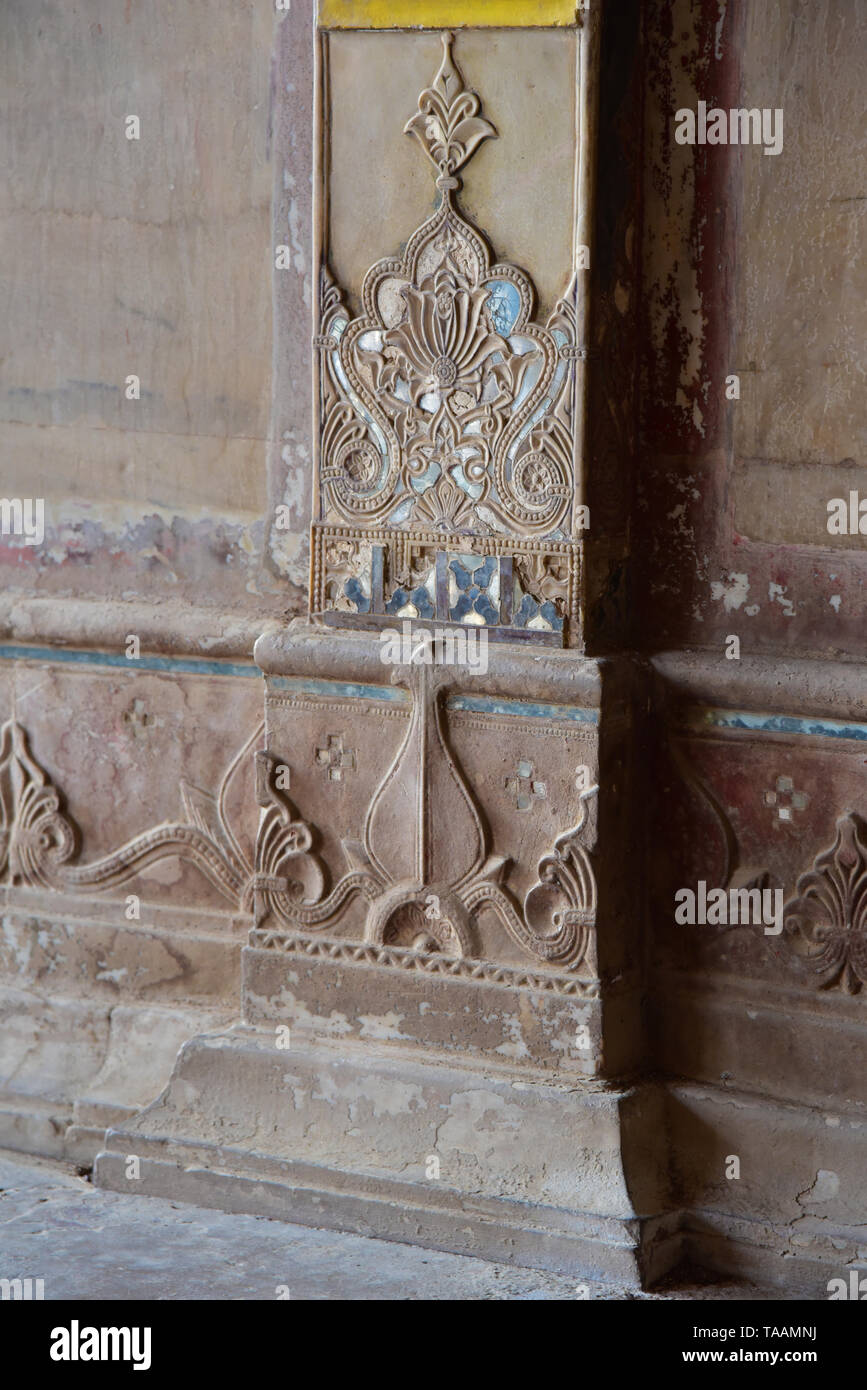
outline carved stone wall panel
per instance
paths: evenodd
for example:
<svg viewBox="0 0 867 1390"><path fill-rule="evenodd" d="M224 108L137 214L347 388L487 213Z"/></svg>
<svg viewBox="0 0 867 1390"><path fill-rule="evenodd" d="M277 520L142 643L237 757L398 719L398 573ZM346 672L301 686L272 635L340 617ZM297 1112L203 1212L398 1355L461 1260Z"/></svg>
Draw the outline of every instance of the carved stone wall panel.
<svg viewBox="0 0 867 1390"><path fill-rule="evenodd" d="M811 1108L829 1128L849 1125L853 1149L845 1163L855 1163L867 1100L863 1063L867 1032L863 985L859 977L864 865L867 731L863 717L864 671L859 666L798 660L774 663L746 655L741 662L723 663L717 656L668 653L656 659L655 707L665 735L657 740L657 758L650 769L651 812L661 831L648 839L651 872L649 1038L655 1065L669 1075L689 1078L708 1093L697 1101L693 1152L702 1153L702 1127L717 1126L715 1145L734 1131L718 1129L716 1092L748 1094L789 1107L796 1131ZM724 919L696 925L675 922L675 893L703 883L708 891L724 890ZM805 1149L792 1133L792 1161L812 1178L819 1167L834 1167L819 1131ZM756 903L760 892L777 920L743 925L740 904ZM749 1206L763 1211L762 1197L753 1192ZM733 894L737 895L739 921L732 923ZM714 1189L707 1203L726 1205ZM734 1141L725 1153L742 1152Z"/></svg>
<svg viewBox="0 0 867 1390"><path fill-rule="evenodd" d="M574 247L565 259L562 289L543 322L536 317L536 289L528 272L495 256L488 233L469 220L459 200L464 172L500 134L457 62L455 35L443 31L438 66L407 112L401 133L414 137L420 159L428 159L435 191L435 211L413 229L407 222L396 245L373 244L362 281L348 288L335 283L328 264L332 226L348 190L331 182L332 199L323 196L323 261L316 346L320 356L316 433L317 509L314 516L312 610L338 625L381 626L395 616L482 626L501 636L559 643L579 640L582 510L578 422L583 327L579 319ZM323 98L333 111L358 88L358 70L330 69L330 39L322 47ZM362 42L359 61L381 62L388 42L405 62L426 39L393 35L376 50ZM510 158L520 149L521 103L504 106ZM394 159L387 145L382 173L390 183ZM538 241L535 258L550 268L549 248ZM325 168L330 167L332 135L326 122ZM356 147L356 163L372 153L362 140ZM559 35L560 57L575 40ZM520 87L524 68L519 61L511 77ZM505 197L496 212L507 215L513 200Z"/></svg>
<svg viewBox="0 0 867 1390"><path fill-rule="evenodd" d="M195 1032L224 1025L237 1011L242 930L249 925L255 862L254 749L262 743L261 683L233 676L195 674L170 658L143 657L142 667L113 665L98 653L74 651L6 662L0 668L9 697L8 718L0 724L0 897L5 925L0 946L0 1143L90 1163L107 1126L158 1094L180 1044Z"/></svg>
<svg viewBox="0 0 867 1390"><path fill-rule="evenodd" d="M311 827L311 847L323 867L323 890L318 896L322 901L357 866L364 812L371 804L385 772L395 758L410 722L411 704L405 694L391 687L364 686L375 698L357 695L352 684L285 678L269 682L267 701L267 736L273 779L286 781L286 794L298 817ZM310 922L310 927L362 941L369 898L354 890L342 897L333 912L327 912L322 922ZM257 911L257 918L275 927L281 919L263 903ZM285 871L291 876L292 864Z"/></svg>
<svg viewBox="0 0 867 1390"><path fill-rule="evenodd" d="M266 930L289 930L520 968L576 971L582 981L592 977L596 887L591 855L595 839L595 709L547 700L490 696L458 671L397 668L389 686L285 676L269 680L267 765L263 764L261 845L276 846L257 902L257 924Z"/></svg>
<svg viewBox="0 0 867 1390"><path fill-rule="evenodd" d="M828 855L838 860L850 851L857 857L859 814L867 812L864 754L867 730L856 722L815 716L798 718L696 709L691 718L696 733L671 732L667 772L659 783L669 804L670 824L681 826L677 854L656 863L655 958L672 970L696 968L768 979L783 987L834 985L832 951L823 970L804 968L810 950L788 917L799 879ZM782 933L766 935L762 925L679 926L674 923L674 893L678 888L694 887L701 879L711 888L781 890L786 916ZM843 912L842 930L847 919L841 890L833 886L828 890ZM851 989L858 985L840 960L837 981L844 975ZM707 727L713 719L733 726L725 732ZM696 822L705 827L702 836L694 835ZM767 724L761 731L745 726Z"/></svg>
<svg viewBox="0 0 867 1390"><path fill-rule="evenodd" d="M562 194L574 184L577 111L575 29L505 28L469 29L456 30L454 58L467 83L481 97L481 113L499 132L459 171L463 182L462 200L473 223L493 234L501 258L532 272L543 319L551 312L573 264L575 225L573 202ZM358 291L375 254L393 254L432 210L431 167L415 139L402 136L403 125L417 112L419 94L430 87L441 57L440 30L327 33L328 167L322 172L329 204L329 239L335 277L345 287L353 312L359 308ZM545 208L544 240L540 236L538 209ZM359 178L359 170L378 170L376 179ZM371 254L371 241L385 242ZM544 83L545 100L540 100L540 83Z"/></svg>
<svg viewBox="0 0 867 1390"><path fill-rule="evenodd" d="M4 732L3 760L33 759L34 767L23 766L19 776L36 785L43 776L62 799L62 813L72 837L63 872L53 886L121 893L120 885L131 881L124 869L138 870L133 890L143 899L229 911L240 911L245 879L252 870L256 824L252 757L244 756L244 747L262 724L261 686L255 681L136 669L133 661L126 668L100 669L98 661L75 663L20 662L15 667L15 711L26 747L12 749L17 737L12 729ZM218 846L211 873L202 873L191 861L198 843L206 856L210 841ZM15 790L8 774L3 783L3 818L13 820ZM190 828L175 840L181 856L171 854L172 837L153 833L168 823ZM114 865L112 856L136 840L136 852ZM90 875L84 865L103 860L103 870Z"/></svg>
<svg viewBox="0 0 867 1390"><path fill-rule="evenodd" d="M579 767L596 768L595 725L589 719L596 711L570 710L573 719L562 718L568 710L547 711L543 701L532 715L508 714L509 701L470 700L456 696L453 702L483 707L468 710L448 708L448 722L451 744L462 765L467 768L483 807L490 841L510 865L508 880L510 891L521 902L538 881L538 865L567 831L582 822L581 841L589 853L595 841L596 797L581 800ZM503 957L502 927L490 909L479 919L480 945L485 958L519 960L522 953ZM496 713L486 712L484 705L495 706ZM590 943L584 960L592 959ZM578 722L581 715L588 716L587 722Z"/></svg>

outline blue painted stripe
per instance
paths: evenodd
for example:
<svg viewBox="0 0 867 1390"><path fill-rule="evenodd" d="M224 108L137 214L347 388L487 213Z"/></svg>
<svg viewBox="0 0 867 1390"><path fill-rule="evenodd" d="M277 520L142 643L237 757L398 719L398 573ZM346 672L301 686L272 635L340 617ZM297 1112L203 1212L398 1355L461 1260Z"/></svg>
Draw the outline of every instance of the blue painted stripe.
<svg viewBox="0 0 867 1390"><path fill-rule="evenodd" d="M238 677L261 677L262 673L256 665L225 661L143 655L137 659L131 659L121 654L79 649L39 647L0 643L0 660L23 660L84 666L105 666L125 669L133 673L140 670Z"/></svg>
<svg viewBox="0 0 867 1390"><path fill-rule="evenodd" d="M598 721L598 711L592 708L510 700L490 697L459 695L448 699L447 708L452 710L511 716L532 719L560 720L565 722L596 725Z"/></svg>
<svg viewBox="0 0 867 1390"><path fill-rule="evenodd" d="M803 736L867 741L867 724L847 722L817 717L798 717L718 709L698 710L694 721L705 727L748 730L754 732L791 734Z"/></svg>
<svg viewBox="0 0 867 1390"><path fill-rule="evenodd" d="M411 698L408 692L396 687L344 682L313 678L269 677L267 683L269 691L285 691L294 695L327 698L340 698L354 700L372 700L404 706L410 705Z"/></svg>

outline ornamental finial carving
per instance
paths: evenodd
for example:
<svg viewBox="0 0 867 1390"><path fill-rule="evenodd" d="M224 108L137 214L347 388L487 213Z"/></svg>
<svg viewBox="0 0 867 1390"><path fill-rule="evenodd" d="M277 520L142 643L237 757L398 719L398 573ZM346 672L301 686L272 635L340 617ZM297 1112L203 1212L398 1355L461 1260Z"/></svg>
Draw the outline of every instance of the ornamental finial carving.
<svg viewBox="0 0 867 1390"><path fill-rule="evenodd" d="M479 115L481 104L479 96L467 88L452 55L453 33L447 32L442 35L443 58L433 83L420 94L417 113L406 124L404 132L414 135L437 170L439 187L459 188L459 181L453 177L468 161L481 143L488 138L497 138L497 131L490 121Z"/></svg>

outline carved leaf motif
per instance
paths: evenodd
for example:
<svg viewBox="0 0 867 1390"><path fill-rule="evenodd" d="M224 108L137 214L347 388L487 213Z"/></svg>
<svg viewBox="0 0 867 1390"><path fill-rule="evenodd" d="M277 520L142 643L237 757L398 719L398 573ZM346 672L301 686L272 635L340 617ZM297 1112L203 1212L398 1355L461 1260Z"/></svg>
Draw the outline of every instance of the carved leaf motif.
<svg viewBox="0 0 867 1390"><path fill-rule="evenodd" d="M469 520L473 512L473 502L467 494L443 474L432 487L426 490L415 503L413 515L414 519L421 523L447 532L452 531Z"/></svg>
<svg viewBox="0 0 867 1390"><path fill-rule="evenodd" d="M588 799L599 790L595 786L582 793L580 819L573 828L557 839L553 851L539 861L536 882L525 895L522 911L518 909L509 892L500 885L501 870L506 866L490 860L462 892L463 901L472 913L485 904L492 907L510 936L520 947L540 960L576 968L585 961L597 907L596 882L589 856L579 839L585 825Z"/></svg>
<svg viewBox="0 0 867 1390"><path fill-rule="evenodd" d="M62 865L73 856L76 846L76 833L71 821L59 811L60 798L47 775L31 755L25 730L18 722L9 720L4 724L0 736L0 827L2 831L0 872L5 871L10 882L51 886Z"/></svg>
<svg viewBox="0 0 867 1390"><path fill-rule="evenodd" d="M784 907L784 927L789 943L796 954L829 984L839 982L848 993L857 993L867 981L867 846L862 838L862 827L851 812L837 820L834 846L818 855L812 869L798 879L795 897Z"/></svg>

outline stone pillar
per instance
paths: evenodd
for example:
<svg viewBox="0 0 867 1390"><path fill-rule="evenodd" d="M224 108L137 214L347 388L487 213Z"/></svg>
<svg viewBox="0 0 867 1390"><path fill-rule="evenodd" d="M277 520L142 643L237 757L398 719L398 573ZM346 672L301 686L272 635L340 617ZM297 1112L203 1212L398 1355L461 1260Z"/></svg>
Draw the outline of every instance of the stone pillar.
<svg viewBox="0 0 867 1390"><path fill-rule="evenodd" d="M266 746L258 758L259 831L253 928L244 955L242 1025L186 1044L166 1094L123 1132L110 1132L97 1180L119 1187L128 1150L143 1159L143 1190L496 1258L638 1283L671 1259L659 1145L660 1097L631 1080L639 1062L638 983L626 856L633 674L625 661L588 656L585 573L595 565L586 473L597 35L595 16L554 0L547 4L321 4L316 32L314 245L320 268L313 319L312 521L309 617L261 636L255 654L266 681Z"/></svg>

